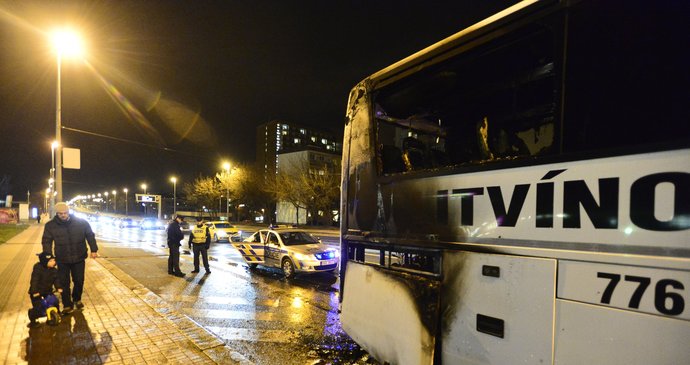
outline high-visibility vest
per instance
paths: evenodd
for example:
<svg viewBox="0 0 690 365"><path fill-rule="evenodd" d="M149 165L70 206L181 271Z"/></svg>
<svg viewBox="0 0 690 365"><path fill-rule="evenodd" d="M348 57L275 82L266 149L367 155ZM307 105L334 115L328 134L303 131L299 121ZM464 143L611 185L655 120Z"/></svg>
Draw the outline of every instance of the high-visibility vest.
<svg viewBox="0 0 690 365"><path fill-rule="evenodd" d="M200 227L196 226L192 229L192 236L193 234L192 242L196 244L202 244L206 242L206 238L207 228L204 224Z"/></svg>

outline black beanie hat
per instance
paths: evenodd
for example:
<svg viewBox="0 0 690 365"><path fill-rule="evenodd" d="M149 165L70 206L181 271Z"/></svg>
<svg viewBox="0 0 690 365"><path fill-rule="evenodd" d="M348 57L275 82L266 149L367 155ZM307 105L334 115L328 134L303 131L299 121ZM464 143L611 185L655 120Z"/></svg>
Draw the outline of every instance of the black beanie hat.
<svg viewBox="0 0 690 365"><path fill-rule="evenodd" d="M39 261L42 265L47 267L47 265L50 259L54 259L54 256L50 253L40 253L36 255L39 257Z"/></svg>

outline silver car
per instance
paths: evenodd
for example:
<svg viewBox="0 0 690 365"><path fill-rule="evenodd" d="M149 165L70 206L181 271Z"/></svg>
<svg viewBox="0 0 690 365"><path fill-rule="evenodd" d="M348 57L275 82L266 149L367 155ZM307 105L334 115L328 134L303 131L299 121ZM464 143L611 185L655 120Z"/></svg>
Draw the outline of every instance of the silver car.
<svg viewBox="0 0 690 365"><path fill-rule="evenodd" d="M233 246L240 252L247 263L252 267L259 265L270 267L276 267L282 269L286 277L290 278L299 273L333 272L337 269L339 254L338 249L324 244L318 239L306 231L292 229L284 230L276 230L267 229L258 231L241 242L232 242Z"/></svg>

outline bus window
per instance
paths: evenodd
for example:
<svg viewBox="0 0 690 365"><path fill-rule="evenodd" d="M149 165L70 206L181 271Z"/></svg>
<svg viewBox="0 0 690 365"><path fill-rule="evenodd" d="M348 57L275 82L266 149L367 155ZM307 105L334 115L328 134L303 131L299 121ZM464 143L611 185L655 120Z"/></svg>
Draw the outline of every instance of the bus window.
<svg viewBox="0 0 690 365"><path fill-rule="evenodd" d="M499 160L514 159L551 153L556 145L557 92L556 51L554 36L548 27L533 24L505 39L484 45L462 58L456 58L382 89L374 98L378 123L378 136L380 159L380 172L385 174ZM397 159L399 153L404 164Z"/></svg>
<svg viewBox="0 0 690 365"><path fill-rule="evenodd" d="M646 2L599 2L593 1L580 4L572 10L568 36L568 50L567 75L574 75L566 78L564 136L565 152L598 151L613 148L640 150L645 145L652 147L678 140L690 139L690 87L690 74L686 71L690 63L690 53L684 45L690 44L690 33L678 26L689 16L686 2L663 2L665 6L655 6L651 17Z"/></svg>

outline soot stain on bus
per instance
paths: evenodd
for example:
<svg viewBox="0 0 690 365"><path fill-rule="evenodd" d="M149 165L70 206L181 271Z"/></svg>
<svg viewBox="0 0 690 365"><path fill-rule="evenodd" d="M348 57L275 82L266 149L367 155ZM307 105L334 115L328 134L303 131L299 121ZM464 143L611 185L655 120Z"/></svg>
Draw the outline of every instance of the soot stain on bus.
<svg viewBox="0 0 690 365"><path fill-rule="evenodd" d="M437 333L439 326L437 321L440 303L440 282L436 280L427 278L421 276L399 271L393 271L389 269L373 266L375 270L380 271L385 270L386 275L397 282L408 291L410 296L414 301L420 321L424 327L432 336ZM434 348L426 348L425 351L432 352Z"/></svg>

